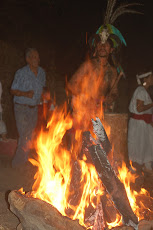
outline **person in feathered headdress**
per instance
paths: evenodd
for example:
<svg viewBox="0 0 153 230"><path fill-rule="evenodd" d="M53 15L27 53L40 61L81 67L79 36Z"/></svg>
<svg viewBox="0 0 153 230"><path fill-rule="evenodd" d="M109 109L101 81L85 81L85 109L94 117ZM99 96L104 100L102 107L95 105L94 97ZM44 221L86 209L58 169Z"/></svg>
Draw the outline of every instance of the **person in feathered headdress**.
<svg viewBox="0 0 153 230"><path fill-rule="evenodd" d="M99 27L99 28L93 37L89 40L89 44L92 50L93 58L89 61L89 60L82 64L73 76L68 84L68 90L74 95L79 94L82 82L84 78L83 77L88 75L91 80L91 85L94 80L97 81L98 81L95 75L99 76L101 75L102 82L99 82L99 93L98 97L97 102L103 99L104 111L113 111L114 103L118 96L118 83L122 75L124 75L122 68L118 62L115 55L123 43L126 47L126 42L120 31L116 28L113 24L117 17L125 13L138 13L137 11L128 9L129 6L140 5L135 3L129 4L122 4L114 11L114 7L116 3L116 0L108 0L106 12L103 25ZM112 66L109 61L110 56L113 63ZM92 78L94 74L94 79Z"/></svg>

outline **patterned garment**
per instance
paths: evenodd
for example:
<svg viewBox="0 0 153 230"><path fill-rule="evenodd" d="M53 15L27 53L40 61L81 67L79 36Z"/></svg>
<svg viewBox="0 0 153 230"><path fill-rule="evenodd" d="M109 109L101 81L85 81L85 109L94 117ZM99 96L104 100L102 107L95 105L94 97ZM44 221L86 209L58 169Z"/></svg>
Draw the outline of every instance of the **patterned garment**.
<svg viewBox="0 0 153 230"><path fill-rule="evenodd" d="M38 72L37 76L31 71L29 65L27 65L17 71L14 78L11 89L13 90L28 91L32 90L34 91L34 95L33 98L23 97L25 96L14 96L14 103L24 104L31 105L36 105L40 103L40 100L43 88L44 87L46 82L46 78L44 70L40 67L38 67Z"/></svg>

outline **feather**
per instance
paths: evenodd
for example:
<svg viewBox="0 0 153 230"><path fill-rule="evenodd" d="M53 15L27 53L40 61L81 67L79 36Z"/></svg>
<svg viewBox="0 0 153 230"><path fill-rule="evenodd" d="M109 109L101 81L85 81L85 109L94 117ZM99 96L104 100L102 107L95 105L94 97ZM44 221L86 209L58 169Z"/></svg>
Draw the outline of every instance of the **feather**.
<svg viewBox="0 0 153 230"><path fill-rule="evenodd" d="M116 0L114 0L113 2L112 0L111 8L109 14L109 21L110 21L112 13L113 13L113 10L116 3Z"/></svg>
<svg viewBox="0 0 153 230"><path fill-rule="evenodd" d="M116 34L114 35L118 36L122 43L124 43L125 47L127 45L125 40L121 33L117 28L112 25L109 24L108 27L110 27L110 29L112 32L112 34Z"/></svg>
<svg viewBox="0 0 153 230"><path fill-rule="evenodd" d="M102 32L104 29L106 27L109 33L110 34L114 34L120 39L121 43L124 43L125 47L127 45L125 40L121 33L117 28L110 24L106 24L108 25L103 26L105 25L100 26L96 33L97 34L103 33ZM118 46L117 41L115 39L111 38L114 44L114 47Z"/></svg>
<svg viewBox="0 0 153 230"><path fill-rule="evenodd" d="M135 10L130 10L130 8L128 12L127 11L127 9L125 8L132 6L142 6L144 5L139 3L135 3L123 4L121 5L113 12L116 2L116 0L108 0L107 4L106 13L104 19L104 25L107 24L111 23L110 24L114 23L114 22L118 16L119 16L125 13L134 13L138 14L142 14L142 13Z"/></svg>
<svg viewBox="0 0 153 230"><path fill-rule="evenodd" d="M104 24L108 24L110 20L113 10L114 7L116 3L116 0L108 0L106 11L106 12L104 20Z"/></svg>
<svg viewBox="0 0 153 230"><path fill-rule="evenodd" d="M132 4L123 4L121 5L115 10L110 19L110 24L113 24L117 18L118 17L123 14L128 13L142 14L144 13L135 10L129 9L126 7L135 6L142 6L142 4L134 3L130 3Z"/></svg>
<svg viewBox="0 0 153 230"><path fill-rule="evenodd" d="M126 9L124 11L116 13L116 14L112 16L110 23L113 24L119 16L120 16L126 13L140 14L142 14L142 13L134 10Z"/></svg>

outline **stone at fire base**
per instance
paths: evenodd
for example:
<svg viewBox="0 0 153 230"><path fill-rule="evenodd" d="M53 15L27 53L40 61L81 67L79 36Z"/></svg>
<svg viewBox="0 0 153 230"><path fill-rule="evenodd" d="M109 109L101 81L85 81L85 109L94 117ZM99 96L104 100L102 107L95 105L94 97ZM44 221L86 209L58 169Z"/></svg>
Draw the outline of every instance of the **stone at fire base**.
<svg viewBox="0 0 153 230"><path fill-rule="evenodd" d="M128 114L124 113L105 113L104 116L104 121L102 121L103 124L106 131L107 133L107 127L110 127L110 135L108 135L108 137L112 145L113 153L113 159L117 162L120 167L122 162L122 161L127 162L128 160L127 140L128 126Z"/></svg>

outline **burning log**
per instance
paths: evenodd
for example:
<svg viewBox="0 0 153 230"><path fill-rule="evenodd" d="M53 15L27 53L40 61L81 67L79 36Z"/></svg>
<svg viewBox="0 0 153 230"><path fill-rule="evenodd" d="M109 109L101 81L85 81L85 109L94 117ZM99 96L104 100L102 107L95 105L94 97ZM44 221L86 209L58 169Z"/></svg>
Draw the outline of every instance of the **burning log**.
<svg viewBox="0 0 153 230"><path fill-rule="evenodd" d="M99 118L95 118L97 119L95 120L92 119L93 126L93 130L96 135L97 139L97 143L101 145L105 152L108 154L112 148L111 144L109 140L105 130Z"/></svg>
<svg viewBox="0 0 153 230"><path fill-rule="evenodd" d="M78 206L80 202L82 194L81 177L81 171L80 164L77 162L79 161L74 161L72 165L72 175L70 187L70 194L68 200L69 200L69 204L73 206ZM96 208L91 205L91 203L85 210L85 217L84 222L87 228L93 226L92 230L100 230L104 229L105 225L105 223L103 215L104 215L103 210L102 204L100 201L99 203L96 207ZM74 211L70 208L69 208L64 211L66 211L66 215L70 217L70 218L73 217L74 213ZM95 205L96 203L96 197L95 199Z"/></svg>
<svg viewBox="0 0 153 230"><path fill-rule="evenodd" d="M137 228L138 222L138 220L131 207L125 190L124 186L118 178L109 161L107 157L107 150L109 151L110 148L108 148L101 146L104 141L100 141L105 139L107 143L109 143L106 136L106 133L99 119L96 119L96 121L92 121L93 123L94 129L94 133L96 134L98 141L93 139L89 132L84 132L84 137L85 141L83 142L84 148L89 151L86 151L87 157L88 159L92 160L93 164L94 164L98 174L107 191L111 196L115 206L121 215L123 219L123 223L127 225L134 226L132 227ZM91 141L91 139L94 143L93 145Z"/></svg>
<svg viewBox="0 0 153 230"><path fill-rule="evenodd" d="M153 219L153 198L147 195L141 194L140 194L136 196L136 203L139 207L139 210L140 214L143 213L143 219L145 219L147 221L152 221Z"/></svg>
<svg viewBox="0 0 153 230"><path fill-rule="evenodd" d="M9 195L8 200L10 205L10 209L20 220L22 227L22 229L45 230L60 230L58 229L65 230L84 230L85 228L79 225L78 221L74 221L70 219L67 217L61 215L53 206L49 204L44 201L30 197L24 195L19 192L15 191L11 191Z"/></svg>
<svg viewBox="0 0 153 230"><path fill-rule="evenodd" d="M101 200L103 207L103 209L105 224L107 227L108 223L112 223L116 221L117 214L119 217L119 213L118 211L115 207L109 194L105 191L103 195L101 196Z"/></svg>
<svg viewBox="0 0 153 230"><path fill-rule="evenodd" d="M124 186L121 182L116 175L109 162L107 158L106 154L100 145L91 145L93 146L89 147L89 151L91 155L93 163L95 166L99 176L107 191L111 196L115 206L122 216L123 218L123 223L129 225L130 225L136 228L137 224L138 224L138 220L134 213L133 212L128 199L127 196Z"/></svg>

